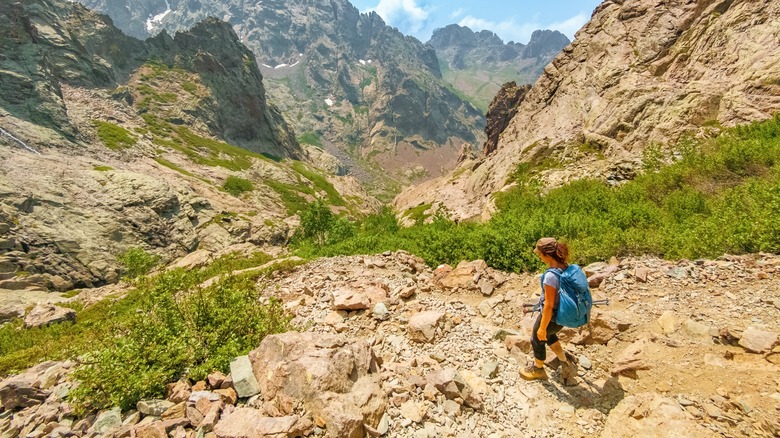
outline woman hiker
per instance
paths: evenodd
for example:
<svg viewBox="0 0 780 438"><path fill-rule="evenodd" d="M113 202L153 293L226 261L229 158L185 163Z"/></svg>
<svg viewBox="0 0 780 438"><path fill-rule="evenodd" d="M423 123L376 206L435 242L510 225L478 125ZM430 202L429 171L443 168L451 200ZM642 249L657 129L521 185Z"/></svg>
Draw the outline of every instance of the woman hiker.
<svg viewBox="0 0 780 438"><path fill-rule="evenodd" d="M549 270L545 271L542 278L543 290L540 300L541 312L534 324L531 342L535 361L519 373L524 380L544 380L548 379L544 366L546 355L546 343L563 365L562 375L565 379L576 374L576 366L572 364L556 335L563 327L555 323L555 317L558 307L558 301L559 275L567 268L569 252L568 247L565 243L560 243L556 239L547 237L541 239L537 242L533 251L553 270L557 272L557 275Z"/></svg>

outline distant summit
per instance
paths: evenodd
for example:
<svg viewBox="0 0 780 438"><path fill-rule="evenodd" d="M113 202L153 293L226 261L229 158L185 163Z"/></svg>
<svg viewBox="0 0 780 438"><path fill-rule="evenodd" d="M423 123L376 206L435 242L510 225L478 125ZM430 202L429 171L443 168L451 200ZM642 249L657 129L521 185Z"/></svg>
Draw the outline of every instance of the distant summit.
<svg viewBox="0 0 780 438"><path fill-rule="evenodd" d="M502 39L492 31L486 30L475 32L467 27L453 24L436 30L427 44L435 49L444 79L470 99L472 103L483 111L487 111L488 106L500 88L505 83L514 81L520 84L531 84L540 76L544 68L570 41L563 33L551 30L535 30L528 44L513 42L504 43Z"/></svg>
<svg viewBox="0 0 780 438"><path fill-rule="evenodd" d="M558 31L550 30L535 30L530 40L523 53L523 58L532 58L548 56L550 55L555 56L565 47L571 42L568 37Z"/></svg>
<svg viewBox="0 0 780 438"><path fill-rule="evenodd" d="M535 30L527 45L511 41L505 44L501 38L492 31L486 30L475 32L468 27L452 24L434 31L432 37L428 42L437 52L444 51L453 51L457 52L456 60L464 60L469 57L475 60L494 62L510 62L516 60L557 55L570 41L564 34L553 30Z"/></svg>

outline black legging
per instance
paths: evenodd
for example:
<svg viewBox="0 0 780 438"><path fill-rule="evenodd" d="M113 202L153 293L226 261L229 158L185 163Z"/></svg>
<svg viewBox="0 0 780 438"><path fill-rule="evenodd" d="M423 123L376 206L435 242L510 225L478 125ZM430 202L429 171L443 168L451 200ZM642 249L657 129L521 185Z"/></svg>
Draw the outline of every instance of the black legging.
<svg viewBox="0 0 780 438"><path fill-rule="evenodd" d="M546 361L546 350L545 343L548 345L552 345L558 342L557 334L563 327L554 322L554 314L547 327L547 341L541 341L538 337L537 332L540 327L542 318L542 314L541 311L534 324L531 343L535 358L541 361Z"/></svg>

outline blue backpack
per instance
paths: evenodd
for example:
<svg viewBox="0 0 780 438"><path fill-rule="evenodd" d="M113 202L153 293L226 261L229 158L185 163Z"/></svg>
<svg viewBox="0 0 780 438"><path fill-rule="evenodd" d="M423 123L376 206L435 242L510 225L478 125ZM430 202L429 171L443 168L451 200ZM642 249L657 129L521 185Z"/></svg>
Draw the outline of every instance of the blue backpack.
<svg viewBox="0 0 780 438"><path fill-rule="evenodd" d="M581 327L589 322L593 300L589 288L588 281L582 269L577 264L571 264L561 273L554 269L548 269L545 273L551 272L559 277L558 302L558 307L555 322L561 326L573 328ZM543 274L542 279L542 289L544 294Z"/></svg>

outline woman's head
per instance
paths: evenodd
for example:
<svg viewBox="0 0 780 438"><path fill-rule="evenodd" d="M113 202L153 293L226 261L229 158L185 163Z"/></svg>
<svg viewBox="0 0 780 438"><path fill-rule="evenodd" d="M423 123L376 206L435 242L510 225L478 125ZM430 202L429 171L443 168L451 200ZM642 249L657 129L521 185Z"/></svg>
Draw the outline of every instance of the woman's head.
<svg viewBox="0 0 780 438"><path fill-rule="evenodd" d="M546 262L549 264L547 258L551 259L561 264L568 264L569 251L568 246L564 243L558 242L555 238L546 237L538 240L533 251L542 258Z"/></svg>

